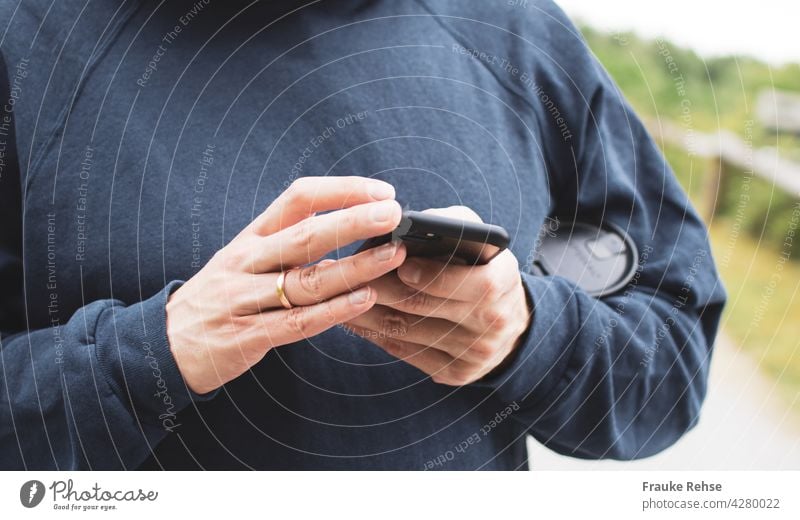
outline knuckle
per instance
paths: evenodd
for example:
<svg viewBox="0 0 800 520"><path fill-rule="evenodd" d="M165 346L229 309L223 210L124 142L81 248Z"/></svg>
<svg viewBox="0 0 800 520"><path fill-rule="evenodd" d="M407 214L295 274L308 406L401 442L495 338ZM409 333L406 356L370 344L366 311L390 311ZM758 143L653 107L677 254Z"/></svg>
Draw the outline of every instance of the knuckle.
<svg viewBox="0 0 800 520"><path fill-rule="evenodd" d="M234 334L239 334L249 329L251 322L248 316L242 316L232 313L224 318L224 328L226 333L230 332Z"/></svg>
<svg viewBox="0 0 800 520"><path fill-rule="evenodd" d="M226 247L221 249L214 255L225 270L232 271L237 271L242 269L247 261L245 253L243 249L231 247Z"/></svg>
<svg viewBox="0 0 800 520"><path fill-rule="evenodd" d="M504 330L508 324L508 319L506 315L493 307L488 307L482 311L481 322L485 325L486 329L496 331Z"/></svg>
<svg viewBox="0 0 800 520"><path fill-rule="evenodd" d="M298 250L309 250L315 239L315 230L310 221L306 220L297 225L291 239L292 247Z"/></svg>
<svg viewBox="0 0 800 520"><path fill-rule="evenodd" d="M380 328L382 335L387 338L402 337L407 334L408 326L408 322L405 316L391 312L387 312L382 318Z"/></svg>
<svg viewBox="0 0 800 520"><path fill-rule="evenodd" d="M289 186L284 193L288 203L297 203L305 200L308 186L308 180L302 177L294 180Z"/></svg>
<svg viewBox="0 0 800 520"><path fill-rule="evenodd" d="M282 194L276 206L282 211L296 206L301 200L302 195L301 190L297 188L295 184L298 181L294 181Z"/></svg>
<svg viewBox="0 0 800 520"><path fill-rule="evenodd" d="M510 320L507 314L502 313L498 313L496 319L492 322L491 329L496 332L500 332L507 329L510 324Z"/></svg>
<svg viewBox="0 0 800 520"><path fill-rule="evenodd" d="M493 323L497 320L501 318L501 313L497 309L492 306L486 306L486 307L478 311L478 319L482 325L487 327L491 327Z"/></svg>
<svg viewBox="0 0 800 520"><path fill-rule="evenodd" d="M470 382L473 375L472 369L467 366L461 365L454 365L448 368L450 384L457 386L465 385Z"/></svg>
<svg viewBox="0 0 800 520"><path fill-rule="evenodd" d="M494 346L490 343L484 340L479 340L472 344L469 350L475 355L479 358L483 360L487 360L491 358L494 354Z"/></svg>
<svg viewBox="0 0 800 520"><path fill-rule="evenodd" d="M299 270L299 284L302 291L309 297L318 302L322 301L322 288L321 271L318 264L315 264Z"/></svg>
<svg viewBox="0 0 800 520"><path fill-rule="evenodd" d="M228 337L234 336L239 342L247 343L244 338L253 337L262 337L262 331L258 322L253 320L251 316L243 316L231 315L226 320L221 328L221 332Z"/></svg>
<svg viewBox="0 0 800 520"><path fill-rule="evenodd" d="M337 275L343 278L344 281L353 286L374 280L379 276L385 274L385 269L382 269L381 265L372 258L366 255L358 254L340 262L341 267Z"/></svg>
<svg viewBox="0 0 800 520"><path fill-rule="evenodd" d="M403 342L387 338L383 340L383 346L386 351L395 357L400 358L404 358L407 353Z"/></svg>
<svg viewBox="0 0 800 520"><path fill-rule="evenodd" d="M413 314L423 315L431 310L431 297L426 293L418 291L405 298L404 306Z"/></svg>
<svg viewBox="0 0 800 520"><path fill-rule="evenodd" d="M342 273L346 276L352 274L360 274L368 272L375 266L375 262L365 259L363 255L355 254L357 255L352 256L341 262Z"/></svg>
<svg viewBox="0 0 800 520"><path fill-rule="evenodd" d="M339 318L332 304L328 301L321 304L325 323L331 326L338 322Z"/></svg>
<svg viewBox="0 0 800 520"><path fill-rule="evenodd" d="M309 330L309 317L307 311L302 307L295 307L287 311L286 321L291 331L302 336L306 336Z"/></svg>
<svg viewBox="0 0 800 520"><path fill-rule="evenodd" d="M240 309L246 309L249 303L255 302L256 304L261 303L262 295L253 282L251 276L247 278L235 281L224 279L217 283L217 287L219 291L224 297L225 303L230 313L238 313Z"/></svg>
<svg viewBox="0 0 800 520"><path fill-rule="evenodd" d="M480 282L480 286L482 293L484 297L490 299L497 295L498 295L499 289L497 281L493 277L489 276L484 276Z"/></svg>
<svg viewBox="0 0 800 520"><path fill-rule="evenodd" d="M347 236L347 232L364 226L364 223L369 221L363 218L358 218L358 212L361 209L357 207L341 211L339 215L339 221L337 224L337 231L341 231L345 232L345 236Z"/></svg>

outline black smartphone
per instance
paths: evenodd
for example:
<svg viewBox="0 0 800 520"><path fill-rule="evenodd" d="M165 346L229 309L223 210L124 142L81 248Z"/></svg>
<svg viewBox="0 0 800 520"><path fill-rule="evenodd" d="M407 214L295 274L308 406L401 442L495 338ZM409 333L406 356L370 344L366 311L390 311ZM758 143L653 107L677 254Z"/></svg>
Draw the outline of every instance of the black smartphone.
<svg viewBox="0 0 800 520"><path fill-rule="evenodd" d="M507 231L500 226L451 218L417 211L404 211L400 223L393 232L367 240L359 247L358 252L373 248L393 240L402 240L406 246L408 256L415 256L437 258L450 262L454 259L459 259L469 265L481 265L487 263L508 247L510 239Z"/></svg>

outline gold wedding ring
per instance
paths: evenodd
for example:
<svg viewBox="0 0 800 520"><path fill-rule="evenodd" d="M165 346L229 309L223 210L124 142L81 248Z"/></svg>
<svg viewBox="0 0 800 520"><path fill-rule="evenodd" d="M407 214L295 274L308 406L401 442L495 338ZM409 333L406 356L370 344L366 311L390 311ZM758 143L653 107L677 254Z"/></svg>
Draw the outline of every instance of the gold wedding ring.
<svg viewBox="0 0 800 520"><path fill-rule="evenodd" d="M276 282L276 293L279 300L282 305L285 309L289 309L293 308L293 306L286 296L285 288L285 284L286 272L282 270L279 275Z"/></svg>

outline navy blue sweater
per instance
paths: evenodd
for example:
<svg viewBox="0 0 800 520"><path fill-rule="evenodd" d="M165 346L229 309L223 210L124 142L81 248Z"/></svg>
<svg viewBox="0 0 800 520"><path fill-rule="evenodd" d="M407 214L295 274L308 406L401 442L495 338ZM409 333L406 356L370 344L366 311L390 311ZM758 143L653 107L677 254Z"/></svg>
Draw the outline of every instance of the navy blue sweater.
<svg viewBox="0 0 800 520"><path fill-rule="evenodd" d="M0 46L4 60L0 117L0 331L0 468L513 469L528 467L525 439L528 433L555 451L580 457L629 459L651 455L670 445L697 422L705 392L711 348L724 299L703 226L651 138L564 14L551 2L408 0L327 0L304 7L297 1L248 2L136 1L57 2L0 0ZM172 358L165 331L165 300L298 176L353 174L378 177L394 184L401 202L415 209L463 204L510 231L514 255L529 266L537 231L548 216L601 218L627 229L639 246L641 266L629 288L616 295L596 300L563 278L521 275L536 312L522 344L503 371L463 388L442 385L338 327L305 342L274 349L250 371L209 395L189 392Z"/></svg>

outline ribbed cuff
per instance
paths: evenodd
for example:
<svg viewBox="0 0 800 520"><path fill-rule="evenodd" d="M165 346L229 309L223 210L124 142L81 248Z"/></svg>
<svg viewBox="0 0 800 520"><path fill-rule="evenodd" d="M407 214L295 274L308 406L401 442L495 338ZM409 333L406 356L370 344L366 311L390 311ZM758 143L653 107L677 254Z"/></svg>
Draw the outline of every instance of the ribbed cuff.
<svg viewBox="0 0 800 520"><path fill-rule="evenodd" d="M159 423L168 430L178 424L176 415L193 401L202 401L213 399L219 390L200 395L189 389L180 372L170 349L166 328L166 304L170 294L181 285L183 281L173 281L151 298L127 307L116 301L99 316L96 330L95 347L99 364L112 388L127 403L132 403L139 420L149 423Z"/></svg>
<svg viewBox="0 0 800 520"><path fill-rule="evenodd" d="M492 388L503 402L509 403L525 401L528 406L532 405L552 390L563 376L572 353L576 331L581 327L574 285L562 278L549 276L544 277L523 273L522 278L525 289L534 310L530 327L523 337L509 364L502 369L474 383L473 386Z"/></svg>

